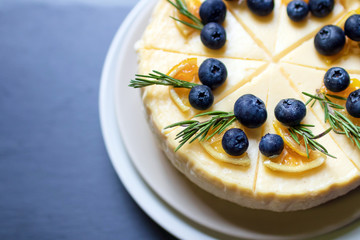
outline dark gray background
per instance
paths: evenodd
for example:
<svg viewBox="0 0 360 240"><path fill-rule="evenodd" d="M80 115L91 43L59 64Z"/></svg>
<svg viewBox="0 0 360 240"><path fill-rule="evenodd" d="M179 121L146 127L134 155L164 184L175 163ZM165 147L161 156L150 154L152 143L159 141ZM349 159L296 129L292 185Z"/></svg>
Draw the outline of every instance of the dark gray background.
<svg viewBox="0 0 360 240"><path fill-rule="evenodd" d="M91 0L87 1L0 0L0 202L0 239L171 239L172 237L146 216L131 198L122 185L112 167L106 151L100 129L98 109L98 93L102 66L109 46L116 31L136 1Z"/></svg>

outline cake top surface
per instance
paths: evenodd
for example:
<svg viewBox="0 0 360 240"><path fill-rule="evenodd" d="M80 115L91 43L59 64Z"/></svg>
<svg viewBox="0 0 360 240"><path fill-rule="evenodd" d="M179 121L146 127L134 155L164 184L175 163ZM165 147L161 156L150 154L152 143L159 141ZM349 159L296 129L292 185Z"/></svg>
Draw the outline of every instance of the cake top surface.
<svg viewBox="0 0 360 240"><path fill-rule="evenodd" d="M247 155L251 164L242 166L216 161L223 153L215 148L216 143L210 148L215 149L215 158L206 148L203 143L195 142L185 145L176 153L179 159L188 159L190 155L195 161L189 161L186 167L199 174L211 179L214 185L224 185L231 189L239 189L250 194L254 193L270 198L275 193L285 199L304 196L310 191L324 197L331 188L351 186L359 178L360 162L360 152L345 136L332 133L321 138L319 142L332 152L337 154L335 158L326 157L326 164L319 158L322 167L296 173L275 171L265 164L269 159L259 153L258 148L261 137L266 133L274 133L278 131L275 123L274 109L277 103L283 98L296 98L305 102L309 99L302 92L315 93L321 86L325 72L332 66L342 66L351 74L351 78L360 79L360 69L359 46L348 44L340 54L332 57L326 57L317 53L314 48L314 35L326 24L343 25L346 17L360 8L360 1L335 1L335 7L330 15L320 19L310 15L304 22L293 23L286 14L286 4L280 0L275 0L275 9L268 17L259 17L250 12L245 4L239 5L236 1L226 2L228 10L223 26L226 30L227 41L224 47L219 50L212 50L205 47L200 40L198 31L183 31L169 15L174 16L174 7L165 0L161 0L154 11L152 19L141 40L137 45L140 58L139 71L142 75L155 70L170 74L175 66L185 60L196 59L198 66L207 58L217 58L225 64L229 73L226 83L214 91L214 104L209 111L233 111L234 105L239 96L249 93L254 94L265 102L268 115L267 121L261 128L244 130L248 136L250 145ZM152 85L143 91L143 99L151 114L154 127L160 131L169 148L174 150L179 143L176 137L181 128L163 130L167 126L180 121L193 119L200 111L181 106L186 100L181 98L182 92ZM319 104L309 109L303 123L315 125L312 132L323 133L328 127L324 120L324 114ZM290 163L293 168L306 169L310 164L306 160ZM269 206L274 210L292 209L292 206Z"/></svg>

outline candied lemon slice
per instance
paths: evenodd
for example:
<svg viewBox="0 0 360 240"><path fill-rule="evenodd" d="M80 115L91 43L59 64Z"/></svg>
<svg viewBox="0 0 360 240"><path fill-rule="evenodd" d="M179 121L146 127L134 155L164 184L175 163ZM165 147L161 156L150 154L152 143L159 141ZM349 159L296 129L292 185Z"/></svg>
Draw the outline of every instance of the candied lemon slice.
<svg viewBox="0 0 360 240"><path fill-rule="evenodd" d="M200 19L199 12L200 7L201 5L201 1L199 0L184 0L185 3L189 12ZM195 29L188 26L178 21L174 21L177 28L180 32L180 33L186 37L190 35L191 33L195 31ZM174 9L173 16L175 18L185 22L192 23L192 22L190 19L183 15L179 13L180 12L176 9Z"/></svg>
<svg viewBox="0 0 360 240"><path fill-rule="evenodd" d="M301 156L294 152L286 145L283 151L278 157L264 160L264 165L272 170L277 171L293 173L297 173L307 171L318 167L322 165L326 160L326 156L320 153L316 152L311 152L309 158Z"/></svg>
<svg viewBox="0 0 360 240"><path fill-rule="evenodd" d="M264 161L264 165L271 169L275 171L287 172L292 173L298 172L302 172L318 167L324 163L326 159L325 155L321 153L309 150L309 157L308 157L306 149L303 143L303 140L299 137L300 144L297 143L292 137L289 131L282 124L277 121L274 121L273 124L275 131L283 138L285 145L284 149L280 155L274 158L269 159L269 158Z"/></svg>
<svg viewBox="0 0 360 240"><path fill-rule="evenodd" d="M222 140L224 133L225 135L226 130L220 134L216 134L210 139L206 141L202 141L200 142L201 144L208 153L214 158L220 161L233 164L236 165L245 166L249 166L250 164L250 159L247 153L246 152L240 156L232 156L226 153L223 148L222 145ZM238 123L234 122L231 126L231 128L235 128L233 127L239 128L240 126ZM209 135L211 134L210 132Z"/></svg>
<svg viewBox="0 0 360 240"><path fill-rule="evenodd" d="M173 68L166 74L172 77L180 80L187 81L193 83L199 83L198 72L197 58L189 58L182 61L178 64L173 67ZM176 88L170 87L172 88L169 88L170 97L183 113L189 111L191 106L189 102L188 97L190 90L191 89L183 88Z"/></svg>
<svg viewBox="0 0 360 240"><path fill-rule="evenodd" d="M307 157L307 152L305 146L302 144L299 145L292 137L288 130L279 122L274 120L273 125L277 134L281 136L283 139L285 144L295 152L301 156L306 157Z"/></svg>

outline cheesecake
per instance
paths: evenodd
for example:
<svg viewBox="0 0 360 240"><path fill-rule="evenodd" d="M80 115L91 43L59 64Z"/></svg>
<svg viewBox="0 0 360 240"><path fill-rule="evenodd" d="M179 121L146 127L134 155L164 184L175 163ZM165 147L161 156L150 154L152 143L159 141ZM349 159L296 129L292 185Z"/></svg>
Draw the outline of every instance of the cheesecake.
<svg viewBox="0 0 360 240"><path fill-rule="evenodd" d="M314 47L314 36L324 26L330 24L343 27L345 18L360 10L360 1L336 0L332 12L322 19L311 15L301 22L292 22L286 11L288 1L276 0L272 13L267 16L258 16L251 12L246 4L235 1L225 1L227 9L225 21L222 25L226 31L226 44L221 48L216 50L207 48L200 40L200 30L194 30L176 21L170 17L178 17L178 11L167 0L159 0L142 37L135 45L138 56L138 74L145 75L155 70L175 78L199 84L198 73L199 66L208 58L218 59L226 66L228 74L224 84L213 90L214 102L210 109L204 111L193 108L187 100L190 89L180 89L169 86L152 85L141 89L141 95L146 112L146 116L153 132L157 137L160 147L174 166L196 185L218 197L245 207L280 212L302 210L311 208L343 195L356 188L360 183L360 149L344 135L338 134L333 131L316 140L329 151L327 155L315 150L304 149L304 144L295 144L286 128L277 121L274 112L275 107L281 99L294 98L306 102L310 99L303 92L315 94L323 87L323 78L328 69L335 66L343 67L350 75L353 89L360 88L360 48L358 43L348 40L344 49L335 56L328 57L320 55ZM205 141L186 142L180 149L178 135L183 130L184 126L168 127L175 123L189 120L206 121L211 117L198 115L207 111L233 112L235 103L239 97L247 94L253 94L265 103L268 116L264 124L257 128L248 128L236 120L228 128L240 128L245 132L249 143L247 151L240 156L231 156L221 148L221 138L223 134L217 134ZM267 157L259 151L259 144L263 136L268 133L280 134L285 142L285 147L281 156L275 158ZM311 130L314 134L324 133L330 126L324 119L324 112L319 103L307 107L307 114L301 123L312 125ZM202 1L186 0L188 6L199 5Z"/></svg>

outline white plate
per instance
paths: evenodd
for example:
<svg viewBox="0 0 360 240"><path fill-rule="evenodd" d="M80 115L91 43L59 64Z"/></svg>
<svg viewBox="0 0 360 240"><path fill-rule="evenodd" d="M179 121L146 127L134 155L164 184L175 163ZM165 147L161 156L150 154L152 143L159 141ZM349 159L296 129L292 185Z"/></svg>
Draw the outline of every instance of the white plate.
<svg viewBox="0 0 360 240"><path fill-rule="evenodd" d="M157 0L142 0L133 10L123 23L115 37L109 50L103 70L100 92L100 115L103 134L109 154L115 169L130 194L145 212L163 227L176 236L183 239L201 239L214 238L229 239L234 237L239 238L268 239L298 239L323 234L342 227L358 218L360 214L360 193L358 189L345 196L318 207L309 210L290 213L276 213L265 211L247 209L217 198L203 191L191 183L170 164L159 149L146 121L138 90L130 89L127 85L136 72L137 62L133 45L140 37L149 20L154 5ZM326 235L323 239L339 237L355 237L360 234L359 221L341 231Z"/></svg>

